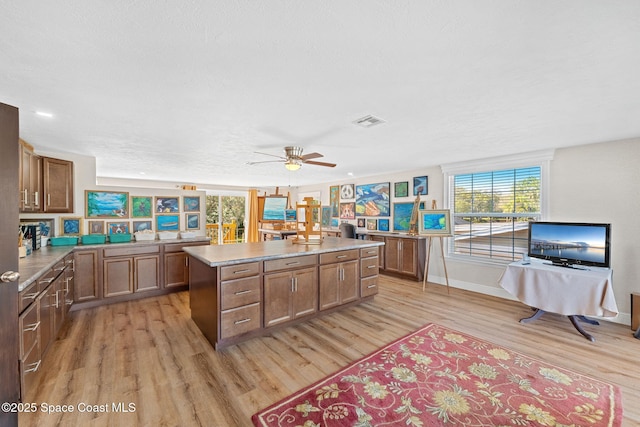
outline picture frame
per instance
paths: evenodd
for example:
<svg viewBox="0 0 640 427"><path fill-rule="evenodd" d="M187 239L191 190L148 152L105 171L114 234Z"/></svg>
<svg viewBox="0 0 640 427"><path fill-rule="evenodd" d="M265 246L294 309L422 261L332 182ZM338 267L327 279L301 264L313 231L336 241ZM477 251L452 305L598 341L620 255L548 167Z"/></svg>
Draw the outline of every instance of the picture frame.
<svg viewBox="0 0 640 427"><path fill-rule="evenodd" d="M322 211L321 215L322 215L321 223L322 227L329 227L331 224L331 213L332 211L330 206L322 206L321 211Z"/></svg>
<svg viewBox="0 0 640 427"><path fill-rule="evenodd" d="M175 213L180 212L179 196L170 197L162 196L155 196L155 212L160 214L171 213Z"/></svg>
<svg viewBox="0 0 640 427"><path fill-rule="evenodd" d="M104 221L93 220L89 220L88 223L89 234L105 234L104 229L105 225Z"/></svg>
<svg viewBox="0 0 640 427"><path fill-rule="evenodd" d="M414 196L421 195L428 195L428 176L422 176L418 177L414 177L413 180L413 194Z"/></svg>
<svg viewBox="0 0 640 427"><path fill-rule="evenodd" d="M107 233L108 235L119 234L126 234L130 233L130 225L129 221L121 221L117 222L113 221L115 222L107 222Z"/></svg>
<svg viewBox="0 0 640 427"><path fill-rule="evenodd" d="M408 185L409 185L408 181L404 181L402 182L398 182L394 183L394 197L398 198L403 197L408 197Z"/></svg>
<svg viewBox="0 0 640 427"><path fill-rule="evenodd" d="M331 227L333 228L337 228L339 225L339 219L337 218L332 217L331 220Z"/></svg>
<svg viewBox="0 0 640 427"><path fill-rule="evenodd" d="M200 214L188 213L186 214L185 215L185 228L188 230L196 230L200 229Z"/></svg>
<svg viewBox="0 0 640 427"><path fill-rule="evenodd" d="M343 200L349 200L354 198L355 197L354 188L354 184L344 184L340 186L340 198Z"/></svg>
<svg viewBox="0 0 640 427"><path fill-rule="evenodd" d="M60 225L61 235L66 236L78 236L82 234L83 217L60 217Z"/></svg>
<svg viewBox="0 0 640 427"><path fill-rule="evenodd" d="M421 235L436 236L451 236L450 210L419 210L419 229L418 233Z"/></svg>
<svg viewBox="0 0 640 427"><path fill-rule="evenodd" d="M382 219L378 219L378 231L383 231L387 232L390 231L390 220L387 218L380 218Z"/></svg>
<svg viewBox="0 0 640 427"><path fill-rule="evenodd" d="M366 219L364 218L358 218L357 221L357 227L362 228L364 228L366 225Z"/></svg>
<svg viewBox="0 0 640 427"><path fill-rule="evenodd" d="M186 212L200 212L200 197L198 196L183 196L183 211Z"/></svg>
<svg viewBox="0 0 640 427"><path fill-rule="evenodd" d="M153 221L151 220L141 220L137 221L133 221L132 228L133 233L138 232L142 232L150 230L153 230Z"/></svg>
<svg viewBox="0 0 640 427"><path fill-rule="evenodd" d="M161 231L178 231L180 228L180 222L178 214L160 214L156 216L156 231L160 232Z"/></svg>
<svg viewBox="0 0 640 427"><path fill-rule="evenodd" d="M288 196L279 196L266 196L264 199L264 203L261 215L261 221L266 222L283 222L285 219L285 212L289 203Z"/></svg>
<svg viewBox="0 0 640 427"><path fill-rule="evenodd" d="M353 202L342 202L344 203L340 203L340 219L355 219L355 208L354 210L355 203Z"/></svg>
<svg viewBox="0 0 640 427"><path fill-rule="evenodd" d="M153 200L151 196L131 196L131 218L149 218L153 216Z"/></svg>
<svg viewBox="0 0 640 427"><path fill-rule="evenodd" d="M338 186L330 186L330 190L329 192L330 198L331 216L336 218L338 217L340 212L339 207L339 195L340 187Z"/></svg>
<svg viewBox="0 0 640 427"><path fill-rule="evenodd" d="M367 219L366 222L366 229L372 231L373 231L377 230L378 226L378 220L376 219Z"/></svg>
<svg viewBox="0 0 640 427"><path fill-rule="evenodd" d="M110 218L114 219L121 218L129 218L129 192L105 191L85 190L85 218Z"/></svg>
<svg viewBox="0 0 640 427"><path fill-rule="evenodd" d="M356 185L356 204L355 208L356 216L390 217L390 182L383 182L379 183L360 185Z"/></svg>
<svg viewBox="0 0 640 427"><path fill-rule="evenodd" d="M412 215L415 202L398 202L394 203L393 210L393 231L410 231L411 214ZM424 209L425 203L420 201L419 209Z"/></svg>
<svg viewBox="0 0 640 427"><path fill-rule="evenodd" d="M297 210L295 209L285 209L285 221L288 222L293 222L297 220Z"/></svg>

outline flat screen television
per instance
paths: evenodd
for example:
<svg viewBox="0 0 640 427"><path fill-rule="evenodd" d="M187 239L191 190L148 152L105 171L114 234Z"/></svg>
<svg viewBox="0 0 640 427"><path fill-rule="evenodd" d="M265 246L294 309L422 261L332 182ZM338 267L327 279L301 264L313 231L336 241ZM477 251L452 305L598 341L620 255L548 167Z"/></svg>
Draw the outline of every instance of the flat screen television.
<svg viewBox="0 0 640 427"><path fill-rule="evenodd" d="M550 260L552 264L567 267L591 266L604 267L610 268L610 240L611 224L557 222L530 222L528 236L528 257Z"/></svg>

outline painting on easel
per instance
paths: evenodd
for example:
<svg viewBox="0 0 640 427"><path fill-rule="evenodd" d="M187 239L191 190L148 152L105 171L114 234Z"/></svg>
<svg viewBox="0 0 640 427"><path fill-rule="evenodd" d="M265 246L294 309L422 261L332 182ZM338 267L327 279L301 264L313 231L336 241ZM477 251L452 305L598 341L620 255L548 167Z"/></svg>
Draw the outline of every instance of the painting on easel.
<svg viewBox="0 0 640 427"><path fill-rule="evenodd" d="M450 211L448 210L419 210L419 235L441 236L451 236Z"/></svg>

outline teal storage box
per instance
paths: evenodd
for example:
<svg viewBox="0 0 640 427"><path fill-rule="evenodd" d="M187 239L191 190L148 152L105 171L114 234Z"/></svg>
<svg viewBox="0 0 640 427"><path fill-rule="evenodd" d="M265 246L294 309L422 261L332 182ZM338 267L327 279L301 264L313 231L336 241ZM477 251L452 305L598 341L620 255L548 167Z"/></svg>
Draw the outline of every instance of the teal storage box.
<svg viewBox="0 0 640 427"><path fill-rule="evenodd" d="M121 234L110 234L109 239L110 243L121 243L130 242L133 236L129 233L123 233Z"/></svg>
<svg viewBox="0 0 640 427"><path fill-rule="evenodd" d="M81 236L81 243L84 245L100 244L104 244L106 241L106 235L102 234L94 234L90 235L85 235Z"/></svg>
<svg viewBox="0 0 640 427"><path fill-rule="evenodd" d="M60 236L58 237L52 237L49 239L51 246L62 246L77 245L78 243L78 237L64 236Z"/></svg>

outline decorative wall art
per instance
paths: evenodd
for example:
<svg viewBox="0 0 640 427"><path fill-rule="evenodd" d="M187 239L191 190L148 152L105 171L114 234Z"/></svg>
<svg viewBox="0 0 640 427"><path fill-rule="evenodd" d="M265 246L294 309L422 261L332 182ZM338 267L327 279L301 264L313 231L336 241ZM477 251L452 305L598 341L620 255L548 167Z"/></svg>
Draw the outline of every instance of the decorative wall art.
<svg viewBox="0 0 640 427"><path fill-rule="evenodd" d="M340 198L345 200L352 199L355 197L354 189L354 185L352 184L345 184L340 186Z"/></svg>
<svg viewBox="0 0 640 427"><path fill-rule="evenodd" d="M200 212L200 197L194 196L184 196L183 199L183 208L184 212Z"/></svg>
<svg viewBox="0 0 640 427"><path fill-rule="evenodd" d="M340 187L338 186L331 186L330 189L330 206L332 210L331 212L331 216L334 217L338 217L340 212L339 211L339 192Z"/></svg>
<svg viewBox="0 0 640 427"><path fill-rule="evenodd" d="M424 235L451 236L450 212L449 210L419 210L419 234Z"/></svg>
<svg viewBox="0 0 640 427"><path fill-rule="evenodd" d="M366 222L366 229L372 231L377 230L377 228L378 220L374 219L367 219Z"/></svg>
<svg viewBox="0 0 640 427"><path fill-rule="evenodd" d="M413 195L415 196L419 194L420 195L427 195L428 193L428 177L426 176L422 176L420 177L414 177L413 180Z"/></svg>
<svg viewBox="0 0 640 427"><path fill-rule="evenodd" d="M329 206L322 206L322 222L321 220L322 227L329 227L331 224L331 207Z"/></svg>
<svg viewBox="0 0 640 427"><path fill-rule="evenodd" d="M295 209L285 209L285 221L290 221L288 222L295 221L296 221L297 217L297 210Z"/></svg>
<svg viewBox="0 0 640 427"><path fill-rule="evenodd" d="M134 233L137 232L143 232L153 230L152 222L151 220L148 220L144 221L133 221L133 223L132 228Z"/></svg>
<svg viewBox="0 0 640 427"><path fill-rule="evenodd" d="M186 229L189 230L193 230L200 229L200 214L185 214L185 219Z"/></svg>
<svg viewBox="0 0 640 427"><path fill-rule="evenodd" d="M364 228L366 225L366 219L364 218L358 218L357 223L357 227L362 228Z"/></svg>
<svg viewBox="0 0 640 427"><path fill-rule="evenodd" d="M411 217L413 210L415 202L403 202L399 203L394 203L393 210L393 231L409 231L410 227ZM420 202L420 209L424 209L424 202Z"/></svg>
<svg viewBox="0 0 640 427"><path fill-rule="evenodd" d="M128 221L124 222L107 222L107 227L108 233L109 235L116 234L125 234L130 233L130 226Z"/></svg>
<svg viewBox="0 0 640 427"><path fill-rule="evenodd" d="M83 221L81 217L60 217L60 221L61 227L60 227L62 235L69 236L77 236L82 234L82 223Z"/></svg>
<svg viewBox="0 0 640 427"><path fill-rule="evenodd" d="M356 186L356 216L390 216L390 182L381 183L362 185Z"/></svg>
<svg viewBox="0 0 640 427"><path fill-rule="evenodd" d="M175 213L180 211L179 197L160 197L156 196L155 201L156 201L155 206L155 211L158 213Z"/></svg>
<svg viewBox="0 0 640 427"><path fill-rule="evenodd" d="M153 204L152 197L142 196L131 196L131 217L136 218L148 218L153 216Z"/></svg>
<svg viewBox="0 0 640 427"><path fill-rule="evenodd" d="M88 221L89 234L105 234L104 229L105 224L104 221L95 221L89 220L91 221Z"/></svg>
<svg viewBox="0 0 640 427"><path fill-rule="evenodd" d="M331 227L337 228L339 226L339 222L338 218L333 218L332 216L331 221Z"/></svg>
<svg viewBox="0 0 640 427"><path fill-rule="evenodd" d="M408 195L408 181L403 181L405 182L398 182L394 184L394 197L407 197Z"/></svg>
<svg viewBox="0 0 640 427"><path fill-rule="evenodd" d="M378 230L381 231L388 231L391 229L389 228L390 222L388 218L383 218L385 219L378 219Z"/></svg>
<svg viewBox="0 0 640 427"><path fill-rule="evenodd" d="M86 203L85 218L129 218L129 213L128 205L129 197L129 192L97 191L85 190L85 199Z"/></svg>
<svg viewBox="0 0 640 427"><path fill-rule="evenodd" d="M344 203L340 203L340 219L355 219L355 213L354 206L355 206L354 202L342 202Z"/></svg>
<svg viewBox="0 0 640 427"><path fill-rule="evenodd" d="M180 226L179 215L175 214L164 214L156 216L156 231L178 231Z"/></svg>

